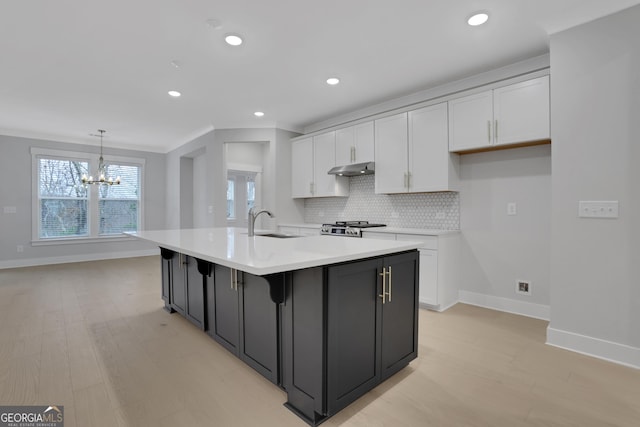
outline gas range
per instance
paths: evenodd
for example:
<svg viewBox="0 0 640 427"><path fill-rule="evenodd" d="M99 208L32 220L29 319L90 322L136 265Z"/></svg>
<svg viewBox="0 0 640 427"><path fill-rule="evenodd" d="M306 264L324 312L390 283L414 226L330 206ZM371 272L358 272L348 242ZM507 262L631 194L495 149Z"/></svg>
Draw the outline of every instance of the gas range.
<svg viewBox="0 0 640 427"><path fill-rule="evenodd" d="M321 230L321 234L326 235L331 235L353 237L362 237L362 229L387 226L384 224L378 224L370 223L367 221L339 221L334 224L323 224Z"/></svg>

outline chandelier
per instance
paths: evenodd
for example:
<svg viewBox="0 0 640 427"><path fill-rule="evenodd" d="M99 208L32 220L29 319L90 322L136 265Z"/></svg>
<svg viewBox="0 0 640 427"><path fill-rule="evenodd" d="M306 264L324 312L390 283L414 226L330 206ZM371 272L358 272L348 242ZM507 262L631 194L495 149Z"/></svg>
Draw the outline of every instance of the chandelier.
<svg viewBox="0 0 640 427"><path fill-rule="evenodd" d="M81 179L83 184L110 185L119 185L121 182L121 178L118 176L115 180L111 177L106 178L106 166L104 162L103 155L103 136L106 131L107 130L97 129L100 134L100 154L98 168L98 178L94 180L93 176L88 177L84 173Z"/></svg>

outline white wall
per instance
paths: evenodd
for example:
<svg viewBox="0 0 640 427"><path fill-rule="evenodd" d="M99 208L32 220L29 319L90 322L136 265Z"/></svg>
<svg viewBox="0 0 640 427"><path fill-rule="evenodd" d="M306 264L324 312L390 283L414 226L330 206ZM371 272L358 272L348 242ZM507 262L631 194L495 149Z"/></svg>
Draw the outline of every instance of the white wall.
<svg viewBox="0 0 640 427"><path fill-rule="evenodd" d="M550 261L549 257L551 226L551 146L540 146L464 155L460 155L460 226L462 233L461 256L459 261L461 300L468 302L542 318L548 319L550 299ZM517 279L531 281L531 295L517 294L515 288ZM508 202L516 202L517 216L507 215Z"/></svg>
<svg viewBox="0 0 640 427"><path fill-rule="evenodd" d="M193 158L193 228L200 228L207 226L208 205L207 188L206 182L207 174L206 159L204 153Z"/></svg>
<svg viewBox="0 0 640 427"><path fill-rule="evenodd" d="M224 129L212 131L174 150L167 154L167 173L180 176L181 157L189 157L195 152L200 153L203 149L206 163L206 182L207 206L213 206L213 212L207 215L207 226L226 227L226 188L225 143L239 143L266 142L265 148L269 151L265 154L263 177L262 205L277 214L274 220L265 219L263 224L264 228L275 228L276 222L303 222L303 202L291 199L290 175L291 159L290 138L298 134L278 129ZM180 228L181 220L180 206L181 190L180 181L167 177L167 229Z"/></svg>
<svg viewBox="0 0 640 427"><path fill-rule="evenodd" d="M640 189L640 46L640 6L557 34L551 37L552 136L553 144L551 279L551 321L547 337L550 343L640 367ZM577 217L578 200L619 200L620 216L618 220L582 219Z"/></svg>
<svg viewBox="0 0 640 427"><path fill-rule="evenodd" d="M42 246L31 246L32 228L31 220L32 200L31 188L32 172L30 148L34 147L79 152L87 152L99 156L99 147L93 146L15 137L0 135L0 268L46 264L142 255L158 251L153 245L139 240L116 241L92 243L57 244ZM164 190L165 159L163 154L119 149L104 148L105 155L144 158L144 229L154 229L163 228L165 221L165 194ZM17 211L15 214L4 214L3 206L15 206ZM24 252L16 253L17 245L24 246Z"/></svg>

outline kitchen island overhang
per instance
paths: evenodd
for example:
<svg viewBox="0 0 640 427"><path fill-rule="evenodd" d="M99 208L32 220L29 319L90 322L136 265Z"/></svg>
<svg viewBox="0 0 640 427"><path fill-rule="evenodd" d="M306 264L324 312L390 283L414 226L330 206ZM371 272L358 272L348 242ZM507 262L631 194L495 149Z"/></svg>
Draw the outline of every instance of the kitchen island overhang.
<svg viewBox="0 0 640 427"><path fill-rule="evenodd" d="M417 357L419 242L340 238L333 236L309 236L287 239L259 236L249 237L243 228L211 228L182 230L148 231L129 234L156 244L162 248L162 294L168 311L177 311L254 369L287 392L286 406L311 425L318 425L400 370Z"/></svg>

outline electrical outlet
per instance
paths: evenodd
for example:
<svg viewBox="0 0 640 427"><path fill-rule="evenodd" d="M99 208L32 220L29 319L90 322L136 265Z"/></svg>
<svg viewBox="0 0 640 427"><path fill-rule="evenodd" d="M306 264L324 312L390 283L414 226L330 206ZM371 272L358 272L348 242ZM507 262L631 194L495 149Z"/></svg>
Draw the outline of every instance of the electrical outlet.
<svg viewBox="0 0 640 427"><path fill-rule="evenodd" d="M507 215L512 216L517 215L517 206L516 202L510 202L508 203L507 204Z"/></svg>
<svg viewBox="0 0 640 427"><path fill-rule="evenodd" d="M438 220L443 220L447 217L446 216L445 212L437 212L435 216L435 219Z"/></svg>
<svg viewBox="0 0 640 427"><path fill-rule="evenodd" d="M616 219L619 215L619 205L618 201L579 201L579 207L578 216L582 218L599 218Z"/></svg>
<svg viewBox="0 0 640 427"><path fill-rule="evenodd" d="M517 280L516 283L516 293L527 295L531 295L532 291L532 285L530 281L522 280Z"/></svg>
<svg viewBox="0 0 640 427"><path fill-rule="evenodd" d="M398 219L399 217L399 213L397 212L392 212L391 214L391 218L394 219Z"/></svg>
<svg viewBox="0 0 640 427"><path fill-rule="evenodd" d="M17 207L15 206L4 206L3 209L4 214L16 214L17 212Z"/></svg>

